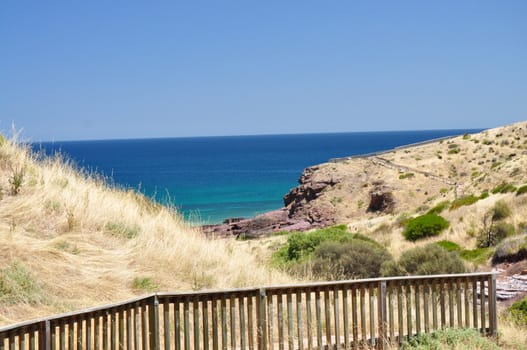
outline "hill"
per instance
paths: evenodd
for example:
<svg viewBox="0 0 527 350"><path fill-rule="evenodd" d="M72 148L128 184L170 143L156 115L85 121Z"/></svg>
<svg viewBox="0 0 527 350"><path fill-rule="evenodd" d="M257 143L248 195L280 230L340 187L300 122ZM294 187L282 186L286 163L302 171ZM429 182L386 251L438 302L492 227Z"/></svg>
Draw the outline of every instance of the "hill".
<svg viewBox="0 0 527 350"><path fill-rule="evenodd" d="M158 205L136 192L109 187L104 179L79 171L62 159L39 158L14 140L7 140L2 137L0 141L0 325L45 315L121 300L156 290L167 291L235 287L275 283L290 279L280 274L264 269L253 252L237 248L232 240L207 240L198 229L186 224L174 209Z"/></svg>

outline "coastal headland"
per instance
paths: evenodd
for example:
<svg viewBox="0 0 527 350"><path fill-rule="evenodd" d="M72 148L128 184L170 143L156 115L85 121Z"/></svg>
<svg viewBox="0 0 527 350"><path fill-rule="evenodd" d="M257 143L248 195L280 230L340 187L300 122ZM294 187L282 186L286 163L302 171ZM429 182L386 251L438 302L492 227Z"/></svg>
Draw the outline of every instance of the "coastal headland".
<svg viewBox="0 0 527 350"><path fill-rule="evenodd" d="M527 182L527 127L526 121L515 124L483 131L479 133L455 136L392 149L378 153L331 160L325 163L306 168L298 180L299 184L283 197L284 207L250 218L234 218L225 220L223 224L203 226L203 231L207 236L220 237L232 236L250 238L268 235L284 230L301 231L343 223L349 224L352 229L359 230L381 224L392 225L399 215L425 211L441 202L450 201L491 190L502 183L514 183L519 185ZM467 222L452 226L455 231L469 229Z"/></svg>

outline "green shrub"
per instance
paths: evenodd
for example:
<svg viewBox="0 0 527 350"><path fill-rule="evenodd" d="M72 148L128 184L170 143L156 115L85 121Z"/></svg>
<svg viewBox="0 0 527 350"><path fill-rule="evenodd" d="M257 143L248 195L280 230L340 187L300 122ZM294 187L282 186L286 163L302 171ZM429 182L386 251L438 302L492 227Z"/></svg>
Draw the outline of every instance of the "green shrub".
<svg viewBox="0 0 527 350"><path fill-rule="evenodd" d="M20 303L27 304L34 304L42 301L42 290L41 288L33 276L22 264L16 262L8 266L0 269L0 303L11 305Z"/></svg>
<svg viewBox="0 0 527 350"><path fill-rule="evenodd" d="M397 262L388 262L383 264L381 268L381 272L383 276L412 275L421 275L444 274L462 273L467 271L464 264L456 252L449 252L445 249L433 243L425 246L414 248L403 252L401 256Z"/></svg>
<svg viewBox="0 0 527 350"><path fill-rule="evenodd" d="M404 237L408 240L413 241L431 236L438 235L441 231L445 229L449 226L449 222L441 216L433 214L424 214L426 215L419 216L409 221L403 233Z"/></svg>
<svg viewBox="0 0 527 350"><path fill-rule="evenodd" d="M504 239L515 234L515 229L513 225L505 222L498 222L492 224L487 230L483 230L477 238L477 246L480 248L495 246Z"/></svg>
<svg viewBox="0 0 527 350"><path fill-rule="evenodd" d="M438 215L448 207L450 203L449 201L442 201L428 211L427 214L434 214Z"/></svg>
<svg viewBox="0 0 527 350"><path fill-rule="evenodd" d="M500 242L496 248L492 261L494 265L495 264L505 262L513 263L527 258L527 237L523 235L506 238L501 242Z"/></svg>
<svg viewBox="0 0 527 350"><path fill-rule="evenodd" d="M372 240L362 235L348 233L346 225L340 225L308 232L295 232L289 235L286 245L273 254L273 261L278 265L292 261L295 262L301 261L310 257L314 251L322 242L328 241L341 242L339 243L349 242L353 239L366 240L366 241L375 242Z"/></svg>
<svg viewBox="0 0 527 350"><path fill-rule="evenodd" d="M524 186L519 187L516 192L516 195L520 195L526 193L527 191L527 185L522 185Z"/></svg>
<svg viewBox="0 0 527 350"><path fill-rule="evenodd" d="M514 192L517 190L515 186L511 184L505 182L501 184L492 189L491 191L493 194L504 193Z"/></svg>
<svg viewBox="0 0 527 350"><path fill-rule="evenodd" d="M523 326L527 325L527 297L524 297L524 298L518 301L514 302L508 310L510 316L514 322L518 324Z"/></svg>
<svg viewBox="0 0 527 350"><path fill-rule="evenodd" d="M435 243L436 244L449 252L456 251L460 251L461 249L461 248L457 243L447 240L443 240Z"/></svg>
<svg viewBox="0 0 527 350"><path fill-rule="evenodd" d="M487 338L475 329L452 328L448 329L437 330L430 333L421 333L415 336L413 336L403 342L400 349L407 350L438 350L449 349L456 350L467 349L490 350L500 350L499 346L493 342L491 338Z"/></svg>
<svg viewBox="0 0 527 350"><path fill-rule="evenodd" d="M385 248L371 242L355 239L348 243L328 242L323 242L314 252L311 264L313 275L317 278L328 280L334 280L379 277L380 273L381 265L385 262L394 260Z"/></svg>

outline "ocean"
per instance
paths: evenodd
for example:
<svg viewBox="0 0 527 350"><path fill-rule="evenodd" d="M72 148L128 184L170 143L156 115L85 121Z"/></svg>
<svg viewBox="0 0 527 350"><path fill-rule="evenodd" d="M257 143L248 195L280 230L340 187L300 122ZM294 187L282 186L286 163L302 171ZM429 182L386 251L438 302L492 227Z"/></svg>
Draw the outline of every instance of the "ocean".
<svg viewBox="0 0 527 350"><path fill-rule="evenodd" d="M133 188L161 203L175 206L186 219L195 224L219 223L230 217L249 217L282 207L284 195L295 186L304 168L328 161L329 159L376 152L418 142L481 130L431 130L425 131L368 132L280 135L205 137L82 141L46 142L32 144L33 149L49 155L60 152L77 166L106 177L111 185L128 189Z"/></svg>

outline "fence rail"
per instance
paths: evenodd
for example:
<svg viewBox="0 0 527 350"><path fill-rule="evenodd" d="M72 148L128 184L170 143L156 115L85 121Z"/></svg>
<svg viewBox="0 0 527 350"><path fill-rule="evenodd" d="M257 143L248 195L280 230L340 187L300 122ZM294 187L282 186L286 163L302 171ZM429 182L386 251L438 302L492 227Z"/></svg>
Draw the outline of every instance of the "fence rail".
<svg viewBox="0 0 527 350"><path fill-rule="evenodd" d="M22 323L0 328L0 350L42 350L121 349L146 350L170 349L183 350L274 349L284 350L301 349L334 349L369 346L384 349L389 343L401 342L409 336L448 327L473 328L489 335L495 335L497 331L496 292L496 279L493 273L400 277L344 281L207 292L177 293L161 293L119 303Z"/></svg>

